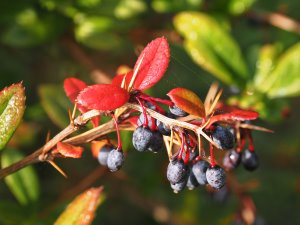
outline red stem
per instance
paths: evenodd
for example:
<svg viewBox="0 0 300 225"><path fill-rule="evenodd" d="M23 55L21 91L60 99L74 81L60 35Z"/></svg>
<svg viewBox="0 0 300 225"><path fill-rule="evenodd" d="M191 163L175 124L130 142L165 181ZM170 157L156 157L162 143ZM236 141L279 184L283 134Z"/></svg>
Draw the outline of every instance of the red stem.
<svg viewBox="0 0 300 225"><path fill-rule="evenodd" d="M247 132L248 142L248 147L249 151L253 152L254 151L254 147L252 135L250 130L248 129L245 131Z"/></svg>
<svg viewBox="0 0 300 225"><path fill-rule="evenodd" d="M147 95L143 94L139 96L140 98L145 100L153 104L156 108L159 113L164 114L165 114L165 110L157 104L153 98Z"/></svg>
<svg viewBox="0 0 300 225"><path fill-rule="evenodd" d="M158 102L159 102L166 105L171 106L171 107L175 105L174 104L172 101L158 98L153 97L145 95L148 97L152 100Z"/></svg>
<svg viewBox="0 0 300 225"><path fill-rule="evenodd" d="M136 99L141 106L142 108L142 112L144 116L144 121L143 125L144 127L148 127L148 118L145 108L144 104L140 99L139 97L136 97Z"/></svg>
<svg viewBox="0 0 300 225"><path fill-rule="evenodd" d="M114 124L116 128L118 143L117 149L120 151L122 151L122 144L121 140L119 127L116 119L113 113L112 118L114 122Z"/></svg>
<svg viewBox="0 0 300 225"><path fill-rule="evenodd" d="M216 164L214 156L214 148L212 144L210 142L210 163L213 168L214 166L215 168Z"/></svg>

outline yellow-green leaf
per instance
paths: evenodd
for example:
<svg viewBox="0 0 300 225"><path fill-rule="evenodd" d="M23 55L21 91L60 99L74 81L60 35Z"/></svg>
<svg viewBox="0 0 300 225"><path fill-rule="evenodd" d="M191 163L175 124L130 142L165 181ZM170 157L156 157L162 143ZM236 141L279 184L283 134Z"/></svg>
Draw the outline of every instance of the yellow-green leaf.
<svg viewBox="0 0 300 225"><path fill-rule="evenodd" d="M24 88L21 82L17 84L14 84L8 87L3 89L0 93L0 150L4 148L12 136L21 121L24 113L25 107L25 97Z"/></svg>
<svg viewBox="0 0 300 225"><path fill-rule="evenodd" d="M50 118L55 124L61 128L63 128L68 125L69 122L68 109L72 109L74 107L64 93L62 85L61 86L55 85L43 85L39 87L39 93L41 100L42 105L46 112Z"/></svg>
<svg viewBox="0 0 300 225"><path fill-rule="evenodd" d="M280 51L280 46L278 45L273 45L269 44L262 47L259 54L259 57L256 63L256 72L254 76L254 85L255 89L260 91L261 92L265 92L268 85L268 79L271 72L274 68L276 64L276 60Z"/></svg>
<svg viewBox="0 0 300 225"><path fill-rule="evenodd" d="M187 51L192 57L195 62L224 82L228 84L234 84L240 86L244 86L249 75L239 47L237 44L227 31L212 17L206 14L198 12L183 12L176 15L174 21L175 28L185 39L185 47Z"/></svg>
<svg viewBox="0 0 300 225"><path fill-rule="evenodd" d="M16 198L20 204L25 205L31 202L35 202L39 196L39 184L37 176L32 166L27 166L19 171L5 177L4 180L7 185L12 193ZM20 160L24 157L21 153L14 149L6 149L3 153L1 158L1 162L2 168L6 167Z"/></svg>
<svg viewBox="0 0 300 225"><path fill-rule="evenodd" d="M267 95L272 98L283 97L287 97L300 95L300 43L297 44L288 49L277 61L277 65L274 69L272 73L269 75L267 84Z"/></svg>
<svg viewBox="0 0 300 225"><path fill-rule="evenodd" d="M95 212L97 208L103 200L101 193L103 188L101 187L97 187L99 188L91 188L86 191L75 198L67 207L64 211L59 217L54 224L55 225L87 225L91 224L94 218L95 214Z"/></svg>

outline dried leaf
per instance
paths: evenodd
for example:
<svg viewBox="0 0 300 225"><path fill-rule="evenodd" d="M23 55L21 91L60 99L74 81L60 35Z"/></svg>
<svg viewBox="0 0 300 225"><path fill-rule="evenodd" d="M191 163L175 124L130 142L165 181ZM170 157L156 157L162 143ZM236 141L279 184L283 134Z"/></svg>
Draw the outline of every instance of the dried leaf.
<svg viewBox="0 0 300 225"><path fill-rule="evenodd" d="M81 105L88 108L88 109L107 110L113 110L120 107L126 103L128 101L129 97L129 93L124 89L115 85L111 84L96 84L98 85L93 85L86 88L78 95L77 102Z"/></svg>
<svg viewBox="0 0 300 225"><path fill-rule="evenodd" d="M54 224L55 225L87 225L91 224L95 216L95 211L102 201L101 195L103 188L101 187L97 187L99 188L91 188L86 191L78 196L73 200L59 217Z"/></svg>
<svg viewBox="0 0 300 225"><path fill-rule="evenodd" d="M193 92L187 89L183 88L174 88L167 94L176 105L183 110L189 114L201 117L205 117L205 109L203 104L200 98Z"/></svg>
<svg viewBox="0 0 300 225"><path fill-rule="evenodd" d="M62 155L63 157L72 158L81 158L82 154L84 149L82 147L78 146L76 146L69 144L61 142L58 142L55 150L54 153L58 153Z"/></svg>
<svg viewBox="0 0 300 225"><path fill-rule="evenodd" d="M21 82L17 84L14 84L8 87L3 89L0 93L0 150L4 148L14 133L16 129L20 123L24 113L25 107L25 97L24 88Z"/></svg>

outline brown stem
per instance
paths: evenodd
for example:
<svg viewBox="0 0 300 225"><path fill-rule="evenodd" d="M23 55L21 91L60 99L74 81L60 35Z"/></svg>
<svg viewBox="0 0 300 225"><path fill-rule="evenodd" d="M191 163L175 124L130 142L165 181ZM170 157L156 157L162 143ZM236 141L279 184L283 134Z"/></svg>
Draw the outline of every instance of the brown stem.
<svg viewBox="0 0 300 225"><path fill-rule="evenodd" d="M92 110L79 116L68 126L62 131L59 133L43 146L30 155L19 161L5 168L0 170L0 179L23 168L27 165L48 160L52 160L55 156L51 155L51 151L56 144L61 141L71 144L80 144L89 142L101 136L109 133L115 131L115 128L113 120L108 121L108 122L101 125L88 131L67 139L66 138L88 122L91 119L95 117L103 114L108 112L105 112L96 110ZM194 132L198 135L201 135L214 145L216 144L203 132L203 128L186 122L173 119L167 117L153 110L146 108L147 113L154 118L161 121L171 127L179 127L190 130ZM142 107L136 104L126 103L123 108L128 108L137 110L142 112ZM122 124L118 127L122 130L131 130L134 128L129 124Z"/></svg>
<svg viewBox="0 0 300 225"><path fill-rule="evenodd" d="M253 18L256 20L267 23L279 28L290 32L294 32L300 34L300 23L284 15L277 13L265 13L267 12L261 13L260 13L252 11L247 14L248 17Z"/></svg>
<svg viewBox="0 0 300 225"><path fill-rule="evenodd" d="M92 118L100 115L104 113L101 111L96 110L92 110L79 116L69 125L63 130L55 136L43 146L34 152L32 154L27 156L21 160L7 167L0 170L0 179L4 178L4 177L21 169L31 164L47 160L52 157L48 154L51 149L60 141L61 141L68 136L79 129L80 127L84 125Z"/></svg>

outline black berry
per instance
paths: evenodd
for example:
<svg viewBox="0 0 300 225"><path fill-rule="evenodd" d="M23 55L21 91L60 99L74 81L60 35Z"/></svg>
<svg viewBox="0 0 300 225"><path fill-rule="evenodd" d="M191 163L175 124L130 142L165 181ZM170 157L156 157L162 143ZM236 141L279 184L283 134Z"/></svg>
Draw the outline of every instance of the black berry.
<svg viewBox="0 0 300 225"><path fill-rule="evenodd" d="M237 150L231 150L227 152L226 153L223 159L223 165L225 169L230 170L234 169L238 167L241 161L241 153L236 151Z"/></svg>
<svg viewBox="0 0 300 225"><path fill-rule="evenodd" d="M188 180L184 179L183 180L179 182L174 184L172 183L170 183L171 187L172 188L174 193L178 193L184 189L186 187L187 181Z"/></svg>
<svg viewBox="0 0 300 225"><path fill-rule="evenodd" d="M143 113L141 113L138 119L137 124L139 126L145 125L145 117ZM156 120L149 115L147 115L148 124L148 128L149 126L151 129L153 122L155 123Z"/></svg>
<svg viewBox="0 0 300 225"><path fill-rule="evenodd" d="M186 178L188 170L188 168L184 163L182 160L178 160L177 159L170 161L170 162L167 169L167 178L171 184L175 184L180 182L184 180Z"/></svg>
<svg viewBox="0 0 300 225"><path fill-rule="evenodd" d="M156 123L158 131L163 135L168 136L172 135L171 134L171 130L169 126L168 126L162 122L158 120L157 119ZM173 119L176 117L174 115L170 113L166 113L165 117L166 116Z"/></svg>
<svg viewBox="0 0 300 225"><path fill-rule="evenodd" d="M188 175L187 183L186 185L189 190L192 190L199 186L199 184L192 170L190 170L190 173Z"/></svg>
<svg viewBox="0 0 300 225"><path fill-rule="evenodd" d="M222 188L225 184L226 177L224 169L217 165L213 167L209 167L206 172L206 176L208 184L212 187L216 189L218 189Z"/></svg>
<svg viewBox="0 0 300 225"><path fill-rule="evenodd" d="M107 166L107 162L108 154L115 148L111 145L104 145L100 150L98 154L98 162L101 164L99 165Z"/></svg>
<svg viewBox="0 0 300 225"><path fill-rule="evenodd" d="M259 164L258 156L257 155L254 151L249 151L251 150L247 149L243 151L242 156L242 163L245 169L250 170L248 171L253 171L258 168Z"/></svg>
<svg viewBox="0 0 300 225"><path fill-rule="evenodd" d="M194 175L197 181L200 185L204 185L207 184L206 172L210 165L207 161L203 160L200 160L193 164L192 168L192 172Z"/></svg>
<svg viewBox="0 0 300 225"><path fill-rule="evenodd" d="M147 150L155 152L159 151L162 148L163 144L163 139L162 135L159 132L155 131L151 131L149 128L141 126L137 128L136 129L133 133L133 137L132 139L133 145L135 149L141 152L147 151Z"/></svg>
<svg viewBox="0 0 300 225"><path fill-rule="evenodd" d="M113 149L108 155L107 161L107 165L110 170L110 171L114 172L120 169L122 166L124 162L125 158L123 153L124 152L117 149Z"/></svg>
<svg viewBox="0 0 300 225"><path fill-rule="evenodd" d="M188 113L181 109L177 106L174 104L174 105L169 107L170 112L174 115L179 117L183 117L188 115Z"/></svg>
<svg viewBox="0 0 300 225"><path fill-rule="evenodd" d="M225 150L231 149L234 147L235 141L235 137L230 128L225 127L217 125L214 130L212 134L212 138L214 142L218 145L218 148Z"/></svg>

